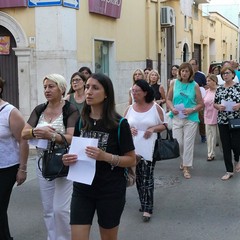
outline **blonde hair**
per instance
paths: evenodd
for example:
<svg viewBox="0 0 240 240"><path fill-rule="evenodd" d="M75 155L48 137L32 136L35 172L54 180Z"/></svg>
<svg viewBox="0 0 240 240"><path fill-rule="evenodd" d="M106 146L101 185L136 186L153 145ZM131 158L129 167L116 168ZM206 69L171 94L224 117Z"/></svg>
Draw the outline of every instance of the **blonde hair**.
<svg viewBox="0 0 240 240"><path fill-rule="evenodd" d="M152 74L153 73L157 74L158 80L157 78L157 83L161 82L160 81L160 75L157 70L154 69L150 71L148 75L147 81L150 85L151 84L150 77Z"/></svg>
<svg viewBox="0 0 240 240"><path fill-rule="evenodd" d="M52 81L55 82L62 93L63 97L65 94L67 86L67 82L63 76L59 74L57 74L53 73L55 74L50 74L45 76L43 80L43 82L47 79Z"/></svg>
<svg viewBox="0 0 240 240"><path fill-rule="evenodd" d="M135 84L135 80L134 77L136 72L140 72L142 76L142 79L145 79L144 71L141 69L140 68L136 69L133 73L132 80L133 78L133 84Z"/></svg>
<svg viewBox="0 0 240 240"><path fill-rule="evenodd" d="M218 83L218 79L216 75L214 74L210 74L206 77L208 78L215 82L217 85Z"/></svg>

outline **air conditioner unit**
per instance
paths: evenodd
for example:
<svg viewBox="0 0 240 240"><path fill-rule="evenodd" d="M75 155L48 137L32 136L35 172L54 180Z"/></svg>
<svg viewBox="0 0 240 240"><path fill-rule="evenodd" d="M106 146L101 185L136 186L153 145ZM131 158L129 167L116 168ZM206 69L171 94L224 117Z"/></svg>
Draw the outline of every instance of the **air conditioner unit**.
<svg viewBox="0 0 240 240"><path fill-rule="evenodd" d="M175 24L175 14L174 9L168 6L164 7L161 7L161 12L160 19L161 25L166 27L169 26L174 26Z"/></svg>

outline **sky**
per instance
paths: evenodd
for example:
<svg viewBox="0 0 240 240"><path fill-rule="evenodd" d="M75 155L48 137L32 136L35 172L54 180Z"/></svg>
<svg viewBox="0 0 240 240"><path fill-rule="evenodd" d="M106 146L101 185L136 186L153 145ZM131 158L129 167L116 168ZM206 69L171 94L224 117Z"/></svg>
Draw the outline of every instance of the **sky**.
<svg viewBox="0 0 240 240"><path fill-rule="evenodd" d="M211 5L214 4L226 5L226 1L224 0L211 0L210 3ZM227 0L227 4L239 4L239 0Z"/></svg>
<svg viewBox="0 0 240 240"><path fill-rule="evenodd" d="M211 0L209 4L203 4L202 7L203 12L207 13L212 11L213 12L217 12L226 18L237 26L239 26L240 28L239 23L238 15L240 12L240 0Z"/></svg>

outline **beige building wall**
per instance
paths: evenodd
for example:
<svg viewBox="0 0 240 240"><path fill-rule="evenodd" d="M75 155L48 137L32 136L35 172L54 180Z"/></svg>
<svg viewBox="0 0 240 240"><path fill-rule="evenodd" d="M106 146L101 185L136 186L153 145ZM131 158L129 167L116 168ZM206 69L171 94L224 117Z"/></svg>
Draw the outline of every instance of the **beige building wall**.
<svg viewBox="0 0 240 240"><path fill-rule="evenodd" d="M42 77L50 72L57 72L65 76L68 81L73 72L77 71L82 66L86 65L95 70L94 40L110 41L110 69L109 74L114 84L117 107L121 114L127 106L129 89L132 84L132 73L137 68L146 68L146 59L152 59L154 68L160 70L162 83L165 87L169 74L168 67L173 64L181 64L185 58L186 62L192 57L195 43L201 47L201 67L203 72L207 73L209 64L213 61L219 62L230 59L237 60L238 42L238 28L217 13L212 13L210 17L202 17L200 6L192 5L192 17L185 16L180 7L180 0L171 0L167 1L157 0L137 0L123 1L120 20L96 14L89 13L87 0L81 2L79 10L60 7L48 7L1 9L0 13L0 24L10 29L17 43L16 54L18 58L19 91L20 109L27 118L34 106L44 101L42 86ZM175 25L167 29L160 25L160 9L164 6L173 7L175 14ZM173 45L171 49L172 58L171 62L166 62L169 55L167 36L171 30ZM60 25L56 30L54 24ZM3 24L1 20L5 19Z"/></svg>

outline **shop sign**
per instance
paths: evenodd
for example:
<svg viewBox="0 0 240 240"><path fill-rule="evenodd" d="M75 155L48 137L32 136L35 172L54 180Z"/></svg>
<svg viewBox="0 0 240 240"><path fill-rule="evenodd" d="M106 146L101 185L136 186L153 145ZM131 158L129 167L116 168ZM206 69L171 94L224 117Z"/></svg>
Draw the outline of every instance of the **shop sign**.
<svg viewBox="0 0 240 240"><path fill-rule="evenodd" d="M27 7L27 0L0 0L0 8L4 8L19 7Z"/></svg>
<svg viewBox="0 0 240 240"><path fill-rule="evenodd" d="M89 12L94 13L96 13L114 18L120 18L122 4L122 0L89 0Z"/></svg>
<svg viewBox="0 0 240 240"><path fill-rule="evenodd" d="M71 8L79 9L79 0L63 0L63 6Z"/></svg>
<svg viewBox="0 0 240 240"><path fill-rule="evenodd" d="M62 0L28 0L28 6L31 7L37 7L41 6L39 7L46 6L57 6L62 4Z"/></svg>

